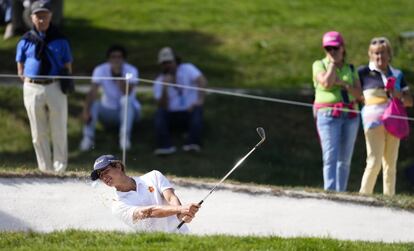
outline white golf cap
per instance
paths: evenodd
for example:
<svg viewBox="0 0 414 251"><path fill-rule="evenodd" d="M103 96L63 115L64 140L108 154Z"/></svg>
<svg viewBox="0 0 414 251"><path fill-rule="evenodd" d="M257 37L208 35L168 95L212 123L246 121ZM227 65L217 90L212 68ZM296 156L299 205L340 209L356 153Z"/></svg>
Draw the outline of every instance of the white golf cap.
<svg viewBox="0 0 414 251"><path fill-rule="evenodd" d="M175 59L175 58L173 50L169 47L164 47L159 51L158 58L158 63L160 64L167 61L174 61Z"/></svg>

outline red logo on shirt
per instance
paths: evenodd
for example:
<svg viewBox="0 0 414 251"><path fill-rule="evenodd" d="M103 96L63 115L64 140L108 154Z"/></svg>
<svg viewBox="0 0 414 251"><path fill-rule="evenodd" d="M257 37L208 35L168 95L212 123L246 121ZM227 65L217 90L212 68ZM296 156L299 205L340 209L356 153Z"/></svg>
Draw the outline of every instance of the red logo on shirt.
<svg viewBox="0 0 414 251"><path fill-rule="evenodd" d="M148 191L152 193L153 191L154 193L154 187L150 186L148 187Z"/></svg>

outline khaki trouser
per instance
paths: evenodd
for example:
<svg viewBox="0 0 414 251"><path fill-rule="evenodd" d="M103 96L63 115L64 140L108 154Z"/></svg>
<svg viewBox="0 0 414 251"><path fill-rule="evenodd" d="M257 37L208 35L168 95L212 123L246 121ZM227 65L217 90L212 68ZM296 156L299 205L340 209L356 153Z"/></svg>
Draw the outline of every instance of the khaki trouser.
<svg viewBox="0 0 414 251"><path fill-rule="evenodd" d="M367 163L361 184L360 193L365 194L372 194L376 181L378 175L382 164L383 172L383 193L386 195L395 195L396 173L396 163L397 163L400 140L389 133L385 130L384 126L379 126L365 131L366 146L367 152Z"/></svg>
<svg viewBox="0 0 414 251"><path fill-rule="evenodd" d="M24 104L29 118L33 143L37 159L38 166L41 171L50 171L63 172L67 166L67 119L68 113L67 102L67 98L60 89L59 83L56 82L46 85L37 84L25 82L23 90L24 96ZM52 157L49 133L51 134L51 138L53 149L53 166L52 163Z"/></svg>

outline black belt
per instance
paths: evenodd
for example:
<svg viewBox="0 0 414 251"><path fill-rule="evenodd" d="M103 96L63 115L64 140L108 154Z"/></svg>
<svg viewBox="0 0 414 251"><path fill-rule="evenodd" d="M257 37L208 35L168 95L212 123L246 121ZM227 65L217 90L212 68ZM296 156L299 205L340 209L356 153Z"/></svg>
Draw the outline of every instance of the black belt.
<svg viewBox="0 0 414 251"><path fill-rule="evenodd" d="M50 84L54 82L53 79L28 79L27 81L30 83L45 85L46 85Z"/></svg>

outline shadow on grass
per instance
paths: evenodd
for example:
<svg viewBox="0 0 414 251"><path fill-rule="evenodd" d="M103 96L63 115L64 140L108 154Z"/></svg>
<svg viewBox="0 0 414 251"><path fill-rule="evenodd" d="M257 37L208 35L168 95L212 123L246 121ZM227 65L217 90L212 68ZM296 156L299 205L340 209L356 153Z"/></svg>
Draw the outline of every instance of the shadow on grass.
<svg viewBox="0 0 414 251"><path fill-rule="evenodd" d="M234 73L231 66L232 62L225 57L215 52L215 48L220 44L220 39L211 35L193 30L160 32L156 31L134 31L101 29L93 26L86 20L82 19L67 18L65 21L65 33L70 37L72 42L75 60L74 67L77 72L85 71L90 72L97 63L105 60L105 53L108 46L114 43L120 43L125 45L129 52L128 60L138 67L143 77L149 78L153 78L159 69L157 62L157 57L159 49L165 46L172 46L182 58L184 62L188 61L197 65L208 76L220 76L220 80L231 80Z"/></svg>
<svg viewBox="0 0 414 251"><path fill-rule="evenodd" d="M15 48L10 48L12 49L0 49L0 56L1 68L0 73L15 74L17 74L17 68L15 58Z"/></svg>
<svg viewBox="0 0 414 251"><path fill-rule="evenodd" d="M198 66L211 82L231 82L235 73L233 61L218 53L215 49L220 43L220 39L209 34L193 30L175 31L159 31L111 30L94 26L88 20L69 17L65 19L65 27L63 31L71 41L72 49L74 60L73 66L75 75L90 75L96 65L106 60L105 56L107 48L114 43L122 44L128 49L128 61L139 68L140 73L143 78L153 79L159 71L159 67L157 64L157 57L159 49L165 46L170 46L176 50L179 55L183 57L183 62L191 62ZM16 72L15 59L15 46L7 50L0 50L2 68L1 72Z"/></svg>

